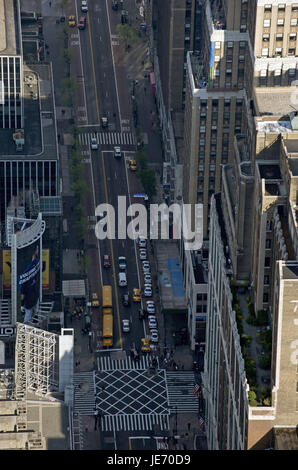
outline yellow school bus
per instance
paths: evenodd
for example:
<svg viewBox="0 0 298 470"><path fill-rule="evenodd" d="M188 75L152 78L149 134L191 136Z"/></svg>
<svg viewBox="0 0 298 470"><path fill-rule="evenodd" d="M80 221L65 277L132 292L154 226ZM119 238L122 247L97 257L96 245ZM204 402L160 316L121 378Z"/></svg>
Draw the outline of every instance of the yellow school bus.
<svg viewBox="0 0 298 470"><path fill-rule="evenodd" d="M103 347L109 347L113 346L113 320L112 297L112 287L107 285L102 287L102 302L103 324Z"/></svg>

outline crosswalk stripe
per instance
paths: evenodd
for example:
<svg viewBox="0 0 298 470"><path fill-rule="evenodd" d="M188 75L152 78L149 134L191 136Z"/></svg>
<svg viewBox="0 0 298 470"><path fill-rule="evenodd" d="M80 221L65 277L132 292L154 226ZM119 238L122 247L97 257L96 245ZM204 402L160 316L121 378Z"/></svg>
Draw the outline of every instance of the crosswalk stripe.
<svg viewBox="0 0 298 470"><path fill-rule="evenodd" d="M140 361L138 362L133 361L129 355L126 359L116 359L112 360L109 356L101 356L99 363L100 370L104 371L119 370L146 370L149 366L149 360L148 356L141 356Z"/></svg>
<svg viewBox="0 0 298 470"><path fill-rule="evenodd" d="M91 137L95 137L99 145L135 145L135 138L133 133L127 132L95 132L97 133L91 132L84 132L79 135L79 144L82 146L86 146L90 145Z"/></svg>
<svg viewBox="0 0 298 470"><path fill-rule="evenodd" d="M121 431L149 431L154 429L154 425L159 425L162 432L169 430L169 415L142 414L127 415L125 414L119 414L117 415L105 415L102 424L102 432Z"/></svg>

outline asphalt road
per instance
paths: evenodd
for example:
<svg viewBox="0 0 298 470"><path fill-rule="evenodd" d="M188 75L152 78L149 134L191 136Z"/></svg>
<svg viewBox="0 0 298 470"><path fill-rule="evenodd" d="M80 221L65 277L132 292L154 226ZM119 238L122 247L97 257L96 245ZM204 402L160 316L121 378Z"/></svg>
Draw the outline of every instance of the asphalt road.
<svg viewBox="0 0 298 470"><path fill-rule="evenodd" d="M88 20L87 28L80 32L80 39L88 121L89 125L96 125L91 127L85 127L86 132L98 131L102 132L107 131L99 127L101 117L106 116L109 120L109 131L121 131L121 118L118 105L118 91L116 84L112 52L108 14L106 8L106 2L104 1L99 4L89 3ZM141 304L132 302L129 308L123 306L121 300L122 294L128 291L131 295L133 288L139 287L135 245L131 239L116 240L102 240L99 244L101 262L104 254L110 254L112 261L111 268L101 269L102 283L112 285L114 301L114 342L113 349L120 349L129 350L132 346L140 347L140 341L144 334L144 322L139 320L138 313ZM105 145L96 150L90 152L91 156L95 201L95 206L104 203L110 203L114 208L118 208L118 196L127 196L127 205L129 205L125 155L119 160L113 157L113 145ZM127 260L127 276L128 286L120 288L118 284L118 275L119 271L118 256L125 256ZM131 332L123 334L121 324L123 319L129 319L131 323ZM127 89L120 89L119 93L128 93ZM78 0L77 4L78 12L81 5ZM120 148L128 150L128 146ZM116 218L116 232L117 230L117 216ZM92 285L92 278L89 283Z"/></svg>

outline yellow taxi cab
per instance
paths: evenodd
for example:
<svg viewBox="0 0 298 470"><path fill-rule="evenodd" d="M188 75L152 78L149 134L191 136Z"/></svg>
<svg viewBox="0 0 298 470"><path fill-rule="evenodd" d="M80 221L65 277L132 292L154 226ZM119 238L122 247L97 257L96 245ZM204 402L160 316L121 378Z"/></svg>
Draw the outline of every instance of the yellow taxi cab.
<svg viewBox="0 0 298 470"><path fill-rule="evenodd" d="M68 24L71 28L72 27L76 26L76 22L75 17L76 16L72 15L68 17Z"/></svg>
<svg viewBox="0 0 298 470"><path fill-rule="evenodd" d="M134 302L141 302L141 289L135 288L134 287L133 292L132 298Z"/></svg>
<svg viewBox="0 0 298 470"><path fill-rule="evenodd" d="M141 348L142 352L150 352L151 350L150 346L150 342L148 338L142 338L141 340L142 346Z"/></svg>
<svg viewBox="0 0 298 470"><path fill-rule="evenodd" d="M129 167L131 171L136 171L137 169L137 163L135 159L130 159L129 162Z"/></svg>
<svg viewBox="0 0 298 470"><path fill-rule="evenodd" d="M96 293L92 293L91 299L91 303L92 307L99 307L99 301L98 294Z"/></svg>

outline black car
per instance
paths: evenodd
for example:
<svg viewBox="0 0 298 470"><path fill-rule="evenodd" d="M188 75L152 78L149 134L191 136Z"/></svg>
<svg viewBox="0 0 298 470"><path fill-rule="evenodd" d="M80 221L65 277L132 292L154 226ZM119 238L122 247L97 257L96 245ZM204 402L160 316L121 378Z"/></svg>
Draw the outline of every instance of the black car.
<svg viewBox="0 0 298 470"><path fill-rule="evenodd" d="M129 293L126 293L122 295L122 304L127 307L130 306L131 302L130 304L130 300Z"/></svg>
<svg viewBox="0 0 298 470"><path fill-rule="evenodd" d="M139 319L142 320L145 318L145 312L144 311L140 309L139 312Z"/></svg>

